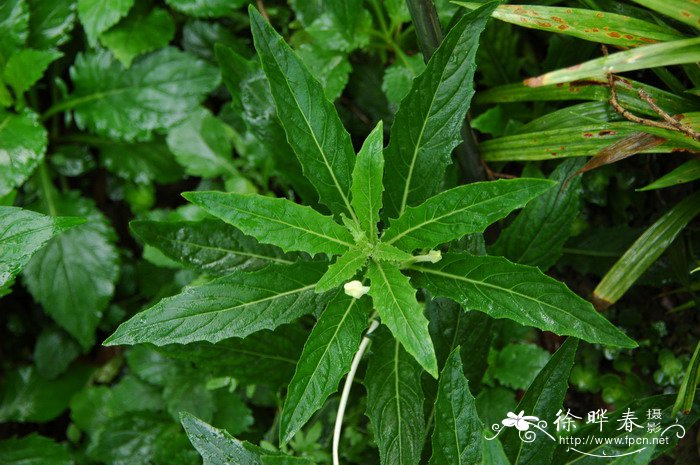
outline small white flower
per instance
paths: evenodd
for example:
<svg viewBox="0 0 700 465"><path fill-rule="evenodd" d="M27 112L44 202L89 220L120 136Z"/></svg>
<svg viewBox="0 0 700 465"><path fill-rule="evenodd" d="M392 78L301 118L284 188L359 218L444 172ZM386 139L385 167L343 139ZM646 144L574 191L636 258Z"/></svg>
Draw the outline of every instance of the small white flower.
<svg viewBox="0 0 700 465"><path fill-rule="evenodd" d="M515 426L519 431L527 431L529 428L531 422L537 422L540 418L533 416L525 416L523 411L516 415L514 412L507 412L507 418L502 420L502 424L507 427L511 427Z"/></svg>
<svg viewBox="0 0 700 465"><path fill-rule="evenodd" d="M356 299L360 298L369 292L370 288L369 286L365 286L358 280L354 280L344 284L344 291L347 295L352 297Z"/></svg>
<svg viewBox="0 0 700 465"><path fill-rule="evenodd" d="M442 259L441 251L437 250L430 250L427 254L415 256L413 258L416 263L421 262L425 262L436 263Z"/></svg>

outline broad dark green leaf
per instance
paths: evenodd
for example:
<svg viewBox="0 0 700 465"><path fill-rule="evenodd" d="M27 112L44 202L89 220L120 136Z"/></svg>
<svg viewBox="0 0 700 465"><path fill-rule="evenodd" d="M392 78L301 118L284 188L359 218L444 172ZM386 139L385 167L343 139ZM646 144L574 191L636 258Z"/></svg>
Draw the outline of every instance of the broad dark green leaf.
<svg viewBox="0 0 700 465"><path fill-rule="evenodd" d="M176 10L193 17L199 17L210 18L231 16L234 11L247 3L243 0L166 0L166 3Z"/></svg>
<svg viewBox="0 0 700 465"><path fill-rule="evenodd" d="M27 3L23 0L7 0L0 4L0 70L4 67L10 56L21 49L28 37L29 33L29 12L27 7Z"/></svg>
<svg viewBox="0 0 700 465"><path fill-rule="evenodd" d="M249 9L251 20L251 26L256 47L269 82L279 118L287 134L287 138L298 158L306 175L318 192L322 203L326 205L336 214L344 213L350 217L355 218L349 200L350 178L355 156L349 135L343 126L332 103L325 98L321 85L309 72L301 61L261 15L251 5Z"/></svg>
<svg viewBox="0 0 700 465"><path fill-rule="evenodd" d="M315 463L308 459L301 457L285 456L281 455L277 456L267 455L261 457L262 465L315 465Z"/></svg>
<svg viewBox="0 0 700 465"><path fill-rule="evenodd" d="M148 342L159 346L172 343L184 344L197 341L217 342L223 339L234 337L242 338L257 331L275 328L280 325L293 321L302 315L314 312L326 302L325 297L314 293L315 284L325 270L325 265L317 263L298 263L293 265L271 265L261 270L253 272L238 271L203 285L187 288L181 293L163 300L124 323L105 341L106 345L134 344Z"/></svg>
<svg viewBox="0 0 700 465"><path fill-rule="evenodd" d="M48 241L53 237L70 228L86 222L84 218L72 218L68 217L58 218L47 216L31 211L15 207L0 207L0 287L5 285L22 270L34 253L38 251Z"/></svg>
<svg viewBox="0 0 700 465"><path fill-rule="evenodd" d="M66 372L70 364L80 355L81 351L80 347L77 342L73 339L65 332L54 326L52 326L43 330L37 338L33 354L34 362L38 372L41 376L47 379L54 379Z"/></svg>
<svg viewBox="0 0 700 465"><path fill-rule="evenodd" d="M400 272L395 265L383 262L371 261L366 275L371 281L369 294L372 298L374 307L379 314L382 322L387 326L409 354L413 356L423 368L436 379L438 372L436 356L428 330L428 322L423 313L423 309L416 299L416 291L411 285L408 278Z"/></svg>
<svg viewBox="0 0 700 465"><path fill-rule="evenodd" d="M55 0L48 2L41 0L28 0L28 5L30 13L29 21L30 33L28 40L28 44L37 49L47 49L59 46L66 42L70 39L70 31L73 29L76 17L76 6L74 0Z"/></svg>
<svg viewBox="0 0 700 465"><path fill-rule="evenodd" d="M26 111L20 114L9 113L0 109L0 152L4 154L0 159L0 196L5 195L25 182L43 159L47 147L48 137L45 128L40 124L36 114L32 112Z"/></svg>
<svg viewBox="0 0 700 465"><path fill-rule="evenodd" d="M205 109L199 109L191 114L183 121L169 130L167 139L168 147L180 164L184 167L187 174L206 177L227 176L237 176L238 172L233 164L232 155L232 140L225 124Z"/></svg>
<svg viewBox="0 0 700 465"><path fill-rule="evenodd" d="M540 372L530 386L516 408L515 412L525 411L525 415L535 416L550 423L556 416L557 411L561 409L568 386L568 381L579 341L574 338L568 338L552 357L549 362ZM512 465L538 465L544 463L555 463L551 459L557 444L546 437L540 437L532 443L523 442L518 434L518 430L510 427L500 438L505 452ZM507 412L502 412L504 419Z"/></svg>
<svg viewBox="0 0 700 465"><path fill-rule="evenodd" d="M469 383L464 375L458 346L448 358L445 366L441 373L439 380L438 394L435 403L435 426L432 437L432 454L429 465L464 465L480 463L482 454L482 423L477 414L475 400L469 389Z"/></svg>
<svg viewBox="0 0 700 465"><path fill-rule="evenodd" d="M135 57L165 46L172 40L175 34L175 24L168 12L160 8L155 8L148 12L144 11L138 4L127 18L101 35L100 42L111 51L114 55L127 69Z"/></svg>
<svg viewBox="0 0 700 465"><path fill-rule="evenodd" d="M316 285L316 292L325 292L337 287L352 279L355 274L364 266L368 259L368 255L366 251L358 248L353 248L337 258L335 262L329 266L328 270Z"/></svg>
<svg viewBox="0 0 700 465"><path fill-rule="evenodd" d="M694 38L677 40L650 45L620 52L585 62L572 67L551 72L526 80L524 84L535 87L552 84L564 83L591 77L596 78L604 77L606 73L619 73L649 68L689 63L700 61L700 38Z"/></svg>
<svg viewBox="0 0 700 465"><path fill-rule="evenodd" d="M692 159L682 164L672 171L663 176L652 183L638 190L641 191L660 189L677 185L694 181L700 178L700 160L696 159Z"/></svg>
<svg viewBox="0 0 700 465"><path fill-rule="evenodd" d="M413 265L410 269L418 272L411 275L411 282L418 287L423 287L436 296L449 298L458 302L467 310L479 310L495 318L508 318L521 324L564 335L570 335L590 342L622 347L636 347L636 343L627 337L596 311L591 304L570 291L564 284L543 274L538 268L514 264L501 257L475 256L465 253L451 253L443 256L441 261L433 265Z"/></svg>
<svg viewBox="0 0 700 465"><path fill-rule="evenodd" d="M108 53L102 52L78 56L71 70L74 92L70 98L53 107L47 112L46 116L68 109L74 109L76 123L81 128L112 139L135 140L148 139L153 131L166 129L181 121L197 107L207 93L216 88L219 83L219 74L215 68L187 53L173 48L165 48L144 57L127 70Z"/></svg>
<svg viewBox="0 0 700 465"><path fill-rule="evenodd" d="M316 323L305 345L294 375L289 385L280 420L280 441L286 442L293 438L295 434L324 403L328 396L337 391L339 381L349 370L353 357L359 346L363 331L366 327L369 310L368 299L354 299L340 290L330 302Z"/></svg>
<svg viewBox="0 0 700 465"><path fill-rule="evenodd" d="M687 197L671 208L653 224L635 241L606 274L593 292L593 296L598 306L604 308L615 303L656 260L668 247L688 222L700 213L700 193L696 193Z"/></svg>
<svg viewBox="0 0 700 465"><path fill-rule="evenodd" d="M38 50L26 48L11 56L7 62L4 72L4 79L5 83L12 87L16 96L20 96L29 89L41 78L45 71L51 63L63 55L61 52L53 50Z"/></svg>
<svg viewBox="0 0 700 465"><path fill-rule="evenodd" d="M158 249L168 257L185 265L206 272L216 274L224 274L237 269L255 269L270 263L291 264L295 257L286 255L276 247L260 244L254 239L241 233L238 229L218 220L203 220L194 222L184 221L180 222L134 221L130 223L131 230L147 244Z"/></svg>
<svg viewBox="0 0 700 465"><path fill-rule="evenodd" d="M371 422L382 465L417 465L420 460L421 451L425 435L425 425L423 409L424 396L421 385L421 367L416 362L387 331L379 329L373 339L372 352L364 382L367 392L367 415Z"/></svg>
<svg viewBox="0 0 700 465"><path fill-rule="evenodd" d="M148 184L155 182L166 184L180 180L184 174L182 167L178 164L174 156L170 151L162 138L157 137L151 141L134 143L106 140L93 141L92 144L99 148L101 161L105 168L120 177L138 184ZM50 159L55 160L55 155Z"/></svg>
<svg viewBox="0 0 700 465"><path fill-rule="evenodd" d="M247 442L242 442L235 439L224 430L219 430L187 413L181 413L181 422L184 429L193 445L202 457L205 465L262 465L260 456L272 453L255 446Z"/></svg>
<svg viewBox="0 0 700 465"><path fill-rule="evenodd" d="M580 212L581 176L576 176L570 179L583 164L582 160L573 159L561 162L548 178L559 183L557 187L532 201L519 213L515 220L502 231L497 241L489 249L490 254L503 256L514 262L526 265L538 266L545 271L556 262L563 252L563 246L569 237L572 223Z"/></svg>
<svg viewBox="0 0 700 465"><path fill-rule="evenodd" d="M409 251L417 249L430 248L462 237L468 234L482 232L490 224L506 216L515 209L523 207L529 201L550 189L555 183L546 180L521 178L520 179L475 183L457 187L438 194L416 207L408 207L398 219L391 221L390 227L383 233L382 242L394 245L401 249Z"/></svg>
<svg viewBox="0 0 700 465"><path fill-rule="evenodd" d="M382 204L382 194L383 190L382 179L384 167L383 150L383 126L381 120L366 139L357 157L352 175L352 184L351 188L352 198L351 203L360 224L371 242L375 242L377 238L377 224L379 220L379 214Z"/></svg>
<svg viewBox="0 0 700 465"><path fill-rule="evenodd" d="M425 70L414 80L411 90L401 103L392 126L390 143L384 156L391 169L386 170L384 177L385 196L384 200L385 216L394 218L400 216L408 205L417 205L436 193L443 181L445 170L450 161L451 150L462 141L460 130L474 92L473 79L475 68L475 58L480 35L496 5L490 4L466 15L452 28L430 60Z"/></svg>
<svg viewBox="0 0 700 465"><path fill-rule="evenodd" d="M700 30L700 5L693 1L682 1L654 0L632 0L637 3L659 12L678 21L685 23Z"/></svg>
<svg viewBox="0 0 700 465"><path fill-rule="evenodd" d="M122 17L126 16L134 4L136 0L114 0L109 2L105 2L100 0L77 0L77 8L79 17L89 41L92 45L96 44L98 38L100 34L119 22Z"/></svg>
<svg viewBox="0 0 700 465"><path fill-rule="evenodd" d="M232 338L213 344L206 342L198 342L185 345L175 344L159 347L158 351L178 360L184 360L220 376L232 376L242 383L269 386L276 388L289 382L292 377L304 343L308 336L308 331L297 325L283 325L273 331L263 330L250 335L244 339ZM161 355L152 360L150 355L146 357L139 357L139 365L150 374L159 367L166 365ZM142 346L134 346L127 355L131 368L134 357L128 357L132 352ZM164 377L157 375L159 380Z"/></svg>
<svg viewBox="0 0 700 465"><path fill-rule="evenodd" d="M490 358L487 379L495 379L502 385L515 390L522 389L526 389L534 379L539 371L544 367L550 358L550 354L545 350L533 344L525 343L510 343L497 352Z"/></svg>
<svg viewBox="0 0 700 465"><path fill-rule="evenodd" d="M89 349L95 341L95 330L113 294L119 273L119 256L115 244L115 234L107 220L91 201L72 192L56 199L54 205L48 205L46 213L86 217L88 221L53 238L33 256L23 272L23 280L33 297L56 322L78 340L84 349Z"/></svg>
<svg viewBox="0 0 700 465"><path fill-rule="evenodd" d="M680 39L684 36L671 28L628 16L612 13L587 9L560 7L553 7L530 5L501 5L494 12L493 16L497 19L524 27L536 29L569 35L586 40L623 47L633 47ZM472 9L478 7L480 3L456 2L460 5Z"/></svg>
<svg viewBox="0 0 700 465"><path fill-rule="evenodd" d="M309 207L296 204L286 199L265 197L260 195L246 195L234 193L212 192L189 192L182 195L188 200L239 229L246 234L254 237L261 242L278 246L285 251L303 251L313 255L318 253L335 254L342 254L352 247L354 242L349 232L330 217L321 214Z"/></svg>
<svg viewBox="0 0 700 465"><path fill-rule="evenodd" d="M390 103L398 106L405 96L410 92L413 80L425 70L425 63L421 52L411 56L403 54L397 56L397 60L385 70L382 83L382 89Z"/></svg>
<svg viewBox="0 0 700 465"><path fill-rule="evenodd" d="M21 438L11 438L0 441L0 453L3 465L74 465L65 446L55 442L51 439L33 433Z"/></svg>

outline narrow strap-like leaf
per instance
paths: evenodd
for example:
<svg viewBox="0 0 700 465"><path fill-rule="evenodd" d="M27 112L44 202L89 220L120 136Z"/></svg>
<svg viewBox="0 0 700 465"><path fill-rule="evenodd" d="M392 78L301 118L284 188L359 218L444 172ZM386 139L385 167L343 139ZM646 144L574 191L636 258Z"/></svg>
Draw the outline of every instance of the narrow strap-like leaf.
<svg viewBox="0 0 700 465"><path fill-rule="evenodd" d="M303 315L317 311L328 299L313 292L316 283L325 270L325 265L317 263L300 263L292 265L272 265L255 272L238 271L203 285L185 289L182 293L166 298L122 324L105 342L106 345L134 344L149 342L159 345L174 343L184 344L196 341L217 342L225 338L236 337L242 338L261 329L273 329L282 324L288 323Z"/></svg>
<svg viewBox="0 0 700 465"><path fill-rule="evenodd" d="M382 465L415 465L419 464L424 435L425 424L423 410L424 396L421 384L422 369L416 362L386 330L380 328L375 334L371 356L364 382L367 390L367 415L371 421Z"/></svg>
<svg viewBox="0 0 700 465"><path fill-rule="evenodd" d="M396 266L388 263L372 261L369 266L367 275L371 282L369 293L373 300L374 306L380 316L382 321L402 344L406 351L416 358L420 365L434 377L437 378L437 361L428 329L428 322L423 313L423 309L416 299L416 291L411 285L408 278L400 272Z"/></svg>
<svg viewBox="0 0 700 465"><path fill-rule="evenodd" d="M392 168L384 173L385 196L384 203L386 217L397 217L410 205L417 205L435 193L442 184L445 170L450 161L450 154L461 140L460 130L474 92L473 79L475 68L475 58L480 35L496 5L494 2L467 14L452 28L428 63L423 73L414 80L411 90L401 103L392 126L390 142L385 155L387 162Z"/></svg>
<svg viewBox="0 0 700 465"><path fill-rule="evenodd" d="M339 381L348 371L366 325L369 310L368 305L369 299L354 299L340 290L330 302L316 323L305 345L294 375L289 385L280 421L280 440L287 443L294 435L324 403L328 396L337 390Z"/></svg>
<svg viewBox="0 0 700 465"><path fill-rule="evenodd" d="M336 214L344 213L354 219L349 199L351 173L355 159L353 147L348 133L343 126L333 104L325 98L322 85L310 73L299 58L255 8L251 5L249 9L253 39L276 104L278 116L287 134L287 138L298 158L305 174L318 191L321 201Z"/></svg>
<svg viewBox="0 0 700 465"><path fill-rule="evenodd" d="M460 349L458 346L449 356L445 366L440 375L437 398L435 402L435 426L432 438L432 454L429 465L467 465L480 463L482 454L482 423L479 419L474 398L469 389L469 384L463 373L462 363L460 357Z"/></svg>
<svg viewBox="0 0 700 465"><path fill-rule="evenodd" d="M433 265L411 266L417 273L412 274L411 280L414 285L428 289L434 296L451 298L461 304L465 310L479 310L495 318L508 318L521 324L534 327L561 335L570 335L594 343L633 348L636 344L596 311L591 304L572 292L562 283L543 274L538 268L514 264L501 257L476 256L465 253L453 253L444 255L441 261Z"/></svg>
<svg viewBox="0 0 700 465"><path fill-rule="evenodd" d="M547 179L518 179L476 183L460 186L441 193L429 199L417 207L408 207L400 218L392 221L382 238L382 242L394 245L404 250L428 248L460 238L467 234L483 232L488 225L506 216L515 209L523 207L531 200L551 188L555 184Z"/></svg>
<svg viewBox="0 0 700 465"><path fill-rule="evenodd" d="M266 197L260 195L217 192L189 192L182 195L188 200L263 243L275 245L286 251L301 251L313 254L319 253L342 254L355 242L347 229L335 222L331 217L325 216L309 207L299 205L286 199Z"/></svg>
<svg viewBox="0 0 700 465"><path fill-rule="evenodd" d="M352 196L352 205L358 218L359 223L371 242L375 242L377 238L377 224L379 220L379 214L382 204L382 194L383 190L382 179L384 167L383 150L383 126L381 120L365 141L357 157L353 171L351 188Z"/></svg>

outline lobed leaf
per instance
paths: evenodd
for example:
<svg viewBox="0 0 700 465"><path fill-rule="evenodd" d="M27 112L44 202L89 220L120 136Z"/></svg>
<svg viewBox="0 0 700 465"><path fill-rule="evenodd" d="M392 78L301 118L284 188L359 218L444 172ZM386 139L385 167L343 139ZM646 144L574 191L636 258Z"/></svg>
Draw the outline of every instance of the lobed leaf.
<svg viewBox="0 0 700 465"><path fill-rule="evenodd" d="M328 291L341 285L346 282L351 280L360 269L366 264L368 257L366 251L358 248L353 248L342 255L338 257L334 263L330 265L326 272L316 285L316 292L322 293Z"/></svg>
<svg viewBox="0 0 700 465"><path fill-rule="evenodd" d="M76 6L74 0L57 0L50 2L46 2L42 0L28 0L28 5L30 14L29 21L30 34L27 41L30 46L37 49L48 49L60 46L70 39L70 33L74 26L76 17Z"/></svg>
<svg viewBox="0 0 700 465"><path fill-rule="evenodd" d="M372 261L368 268L367 276L371 282L369 294L372 298L374 307L379 314L383 323L389 328L394 336L428 373L437 378L438 373L436 356L428 330L428 321L423 314L423 309L416 299L416 291L411 285L408 278L400 272L396 266L388 263Z"/></svg>
<svg viewBox="0 0 700 465"><path fill-rule="evenodd" d="M475 256L465 253L453 253L444 255L441 261L433 265L412 265L411 281L415 286L427 288L433 295L453 299L467 310L479 310L495 318L508 318L521 324L562 335L570 335L590 342L631 348L637 345L594 310L591 304L570 291L564 284L545 275L537 268L514 264L501 257Z"/></svg>
<svg viewBox="0 0 700 465"><path fill-rule="evenodd" d="M349 370L353 357L357 350L366 325L369 312L368 299L354 299L340 290L333 298L319 318L306 342L294 375L289 385L280 420L280 442L288 442L296 433L324 403L329 396L337 390L339 381Z"/></svg>
<svg viewBox="0 0 700 465"><path fill-rule="evenodd" d="M391 168L384 172L384 197L385 217L396 217L402 215L407 206L419 204L437 192L442 183L445 171L450 162L450 153L462 140L460 129L474 93L473 82L475 67L475 58L480 35L496 5L492 3L467 14L454 25L428 63L425 70L414 80L411 90L403 100L396 114L391 130L390 143L386 150L385 159Z"/></svg>
<svg viewBox="0 0 700 465"><path fill-rule="evenodd" d="M555 184L551 181L538 179L516 179L475 183L457 187L438 194L416 207L408 207L398 219L391 221L390 226L382 235L382 242L392 245L404 250L411 251L416 249L429 248L457 239L472 233L483 232L488 225L508 215L511 211L524 206L531 200L549 189Z"/></svg>
<svg viewBox="0 0 700 465"><path fill-rule="evenodd" d="M136 0L116 0L108 2L104 2L99 0L77 0L77 9L79 17L86 35L91 45L95 45L100 34L119 22L122 17L125 17L134 4Z"/></svg>
<svg viewBox="0 0 700 465"><path fill-rule="evenodd" d="M355 159L354 152L349 135L343 126L332 103L326 100L322 86L309 72L299 58L254 7L250 6L249 10L255 46L268 79L280 121L287 134L287 139L299 159L305 175L315 187L322 202L337 215L344 213L354 218L349 199L351 173Z"/></svg>
<svg viewBox="0 0 700 465"><path fill-rule="evenodd" d="M257 194L247 195L234 193L212 192L187 192L182 195L191 202L239 229L245 234L252 236L263 243L275 245L286 251L294 250L306 252L311 254L324 253L331 255L345 253L355 242L347 229L335 222L331 217L325 216L309 207L298 205L286 199L265 197Z"/></svg>
<svg viewBox="0 0 700 465"><path fill-rule="evenodd" d="M304 314L313 313L325 304L326 298L315 294L313 290L326 266L318 263L297 263L292 265L271 265L261 270L253 272L238 271L205 284L189 288L174 296L166 298L122 324L103 344L108 345L130 345L147 342L160 346L172 343L184 344L197 341L208 341L214 343L224 339L234 337L243 338L250 334L265 329L273 329L280 325L293 321Z"/></svg>
<svg viewBox="0 0 700 465"><path fill-rule="evenodd" d="M369 362L364 382L367 392L367 415L371 422L382 465L418 465L424 438L425 423L423 409L424 396L421 385L421 368L416 362L387 331L380 328L373 339L372 357Z"/></svg>

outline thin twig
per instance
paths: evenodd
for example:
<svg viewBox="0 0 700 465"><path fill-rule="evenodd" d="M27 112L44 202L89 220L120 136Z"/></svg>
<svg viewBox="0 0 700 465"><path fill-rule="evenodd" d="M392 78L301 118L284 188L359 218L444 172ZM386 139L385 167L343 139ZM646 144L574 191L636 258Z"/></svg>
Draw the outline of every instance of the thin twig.
<svg viewBox="0 0 700 465"><path fill-rule="evenodd" d="M259 11L264 18L269 22L270 18L267 11L263 0L256 0L256 4Z"/></svg>

